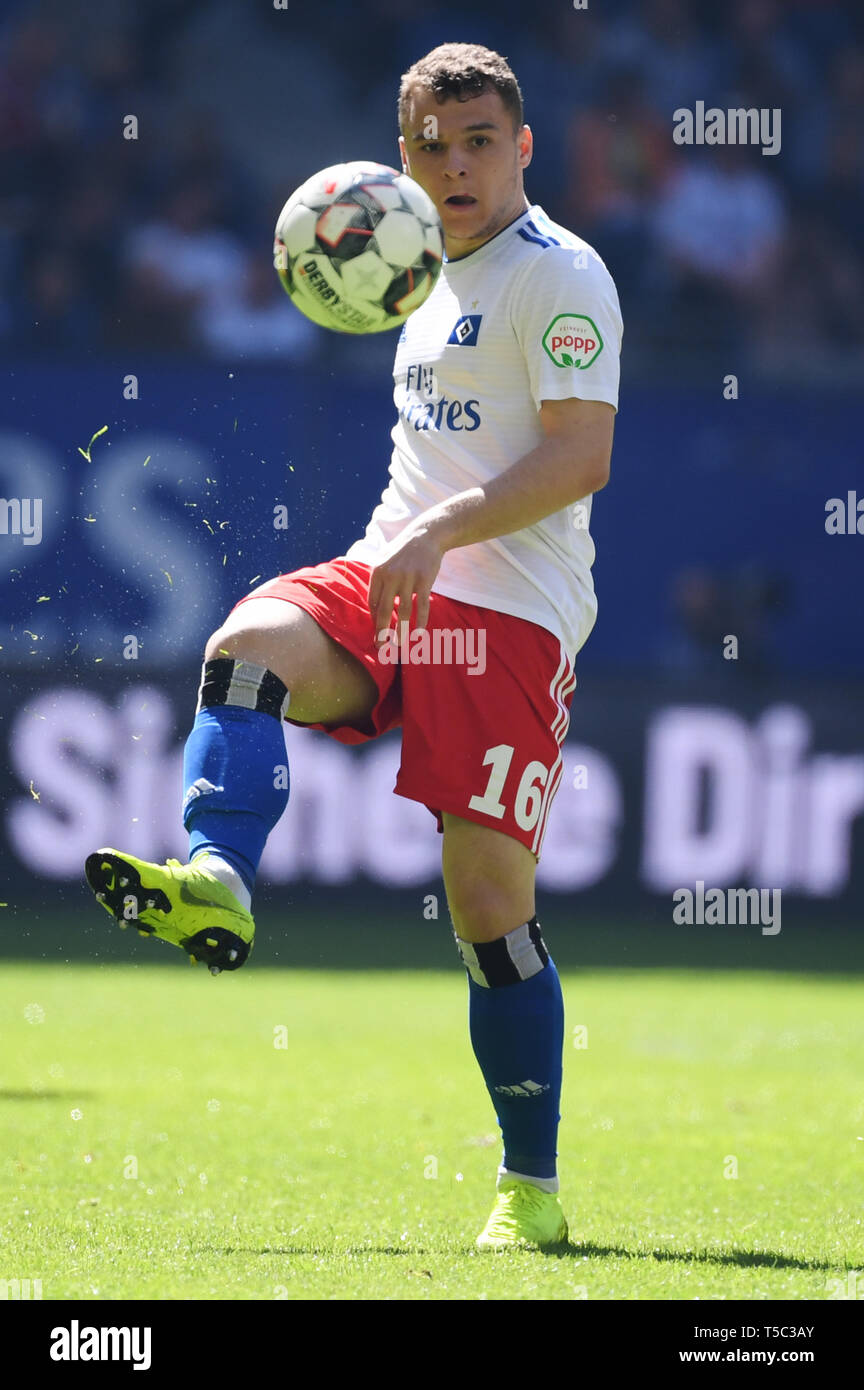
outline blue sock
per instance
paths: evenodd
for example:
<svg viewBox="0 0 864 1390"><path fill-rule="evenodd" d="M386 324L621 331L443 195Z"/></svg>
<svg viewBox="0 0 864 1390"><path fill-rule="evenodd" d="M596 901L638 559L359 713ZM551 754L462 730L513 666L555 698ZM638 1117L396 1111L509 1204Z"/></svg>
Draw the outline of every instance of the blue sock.
<svg viewBox="0 0 864 1390"><path fill-rule="evenodd" d="M563 999L558 974L545 948L536 918L497 941L470 945L456 938L469 975L469 1019L472 1045L497 1114L504 1141L503 1168L544 1180L555 1180L564 1033Z"/></svg>
<svg viewBox="0 0 864 1390"><path fill-rule="evenodd" d="M185 746L183 775L186 792L183 805L183 822L190 835L190 859L204 848L220 856L236 869L251 894L267 837L283 813L289 798L289 783L281 713L288 692L272 673L239 661L219 660L206 663L201 702ZM231 703L231 697L256 700L257 707Z"/></svg>

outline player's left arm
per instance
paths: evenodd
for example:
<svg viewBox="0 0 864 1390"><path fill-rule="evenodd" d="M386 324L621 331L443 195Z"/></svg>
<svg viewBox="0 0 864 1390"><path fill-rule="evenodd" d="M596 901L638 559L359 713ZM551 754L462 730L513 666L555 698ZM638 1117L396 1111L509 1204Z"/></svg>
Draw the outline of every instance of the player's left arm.
<svg viewBox="0 0 864 1390"><path fill-rule="evenodd" d="M542 400L539 415L544 437L542 443L485 485L462 492L424 513L421 521L443 551L489 539L531 526L542 519L603 488L609 480L615 416L614 407L603 401L589 401L571 397L564 400Z"/></svg>
<svg viewBox="0 0 864 1390"><path fill-rule="evenodd" d="M481 542L529 527L604 487L608 480L618 393L622 325L617 293L605 265L588 247L576 256L566 246L552 246L533 259L512 286L511 323L524 358L529 388L544 436L533 449L487 483L464 491L423 512L395 538L385 559L373 569L368 600L377 635L388 629L397 596L402 617L410 615L413 595L417 594L416 626L427 625L430 595L444 554L450 549Z"/></svg>

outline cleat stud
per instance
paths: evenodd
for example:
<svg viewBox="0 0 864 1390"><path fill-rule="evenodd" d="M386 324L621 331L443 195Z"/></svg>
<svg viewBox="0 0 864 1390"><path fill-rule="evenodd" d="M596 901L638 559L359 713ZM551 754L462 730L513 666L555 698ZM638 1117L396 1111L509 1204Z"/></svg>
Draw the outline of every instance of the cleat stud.
<svg viewBox="0 0 864 1390"><path fill-rule="evenodd" d="M221 972L221 967L212 965L209 967L211 975L218 976Z"/></svg>
<svg viewBox="0 0 864 1390"><path fill-rule="evenodd" d="M151 934L140 928L138 928L138 933L140 937L146 937Z"/></svg>
<svg viewBox="0 0 864 1390"><path fill-rule="evenodd" d="M97 901L101 903L105 902L105 894L101 892L95 893L95 896Z"/></svg>
<svg viewBox="0 0 864 1390"><path fill-rule="evenodd" d="M229 961L234 962L238 957L238 952L235 948L229 951L228 956Z"/></svg>
<svg viewBox="0 0 864 1390"><path fill-rule="evenodd" d="M128 877L121 877L118 884L122 887L128 886L129 881Z"/></svg>
<svg viewBox="0 0 864 1390"><path fill-rule="evenodd" d="M205 940L207 945L215 949L218 945L218 940L214 938L206 938Z"/></svg>
<svg viewBox="0 0 864 1390"><path fill-rule="evenodd" d="M198 964L196 957L190 953L190 963L194 966Z"/></svg>
<svg viewBox="0 0 864 1390"><path fill-rule="evenodd" d="M147 899L145 905L147 909L151 909L155 907L155 899Z"/></svg>

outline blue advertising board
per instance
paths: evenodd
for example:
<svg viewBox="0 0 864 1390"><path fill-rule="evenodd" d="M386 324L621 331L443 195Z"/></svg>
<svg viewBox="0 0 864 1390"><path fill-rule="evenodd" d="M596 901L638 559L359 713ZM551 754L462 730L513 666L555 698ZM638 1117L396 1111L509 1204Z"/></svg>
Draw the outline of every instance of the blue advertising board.
<svg viewBox="0 0 864 1390"><path fill-rule="evenodd" d="M33 364L8 372L0 434L0 655L3 665L55 671L69 661L123 662L125 638L136 638L140 663L162 667L193 655L236 600L262 578L342 553L361 532L386 482L394 411L386 375L359 378L339 371L164 363L53 367ZM860 618L864 535L826 532L826 506L831 498L848 499L861 475L857 402L841 395L830 402L766 396L725 400L722 393L627 391L625 374L610 483L592 509L600 618L580 660L584 671L675 666L680 627L673 597L677 577L688 568L761 575L786 595L769 616L770 661L779 671L841 675L864 671ZM39 535L31 509L39 501Z"/></svg>

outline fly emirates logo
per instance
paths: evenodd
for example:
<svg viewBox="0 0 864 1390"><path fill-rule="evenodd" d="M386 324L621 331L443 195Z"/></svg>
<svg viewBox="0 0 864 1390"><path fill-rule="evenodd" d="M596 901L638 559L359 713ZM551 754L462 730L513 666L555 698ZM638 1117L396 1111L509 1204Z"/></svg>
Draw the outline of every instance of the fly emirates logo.
<svg viewBox="0 0 864 1390"><path fill-rule="evenodd" d="M436 376L433 368L422 364L410 364L407 369L403 400L399 410L402 420L417 431L437 431L448 430L456 432L477 430L481 423L478 400L474 399L464 401L440 395Z"/></svg>

